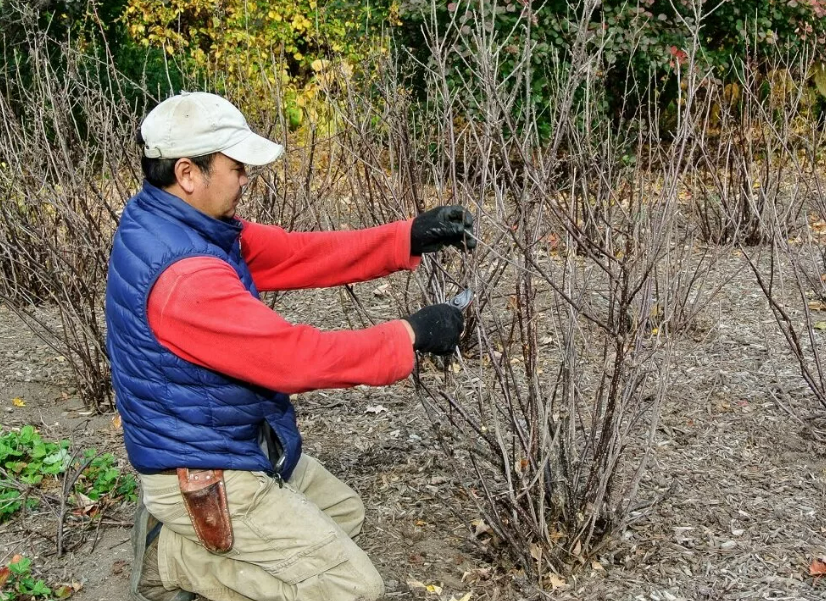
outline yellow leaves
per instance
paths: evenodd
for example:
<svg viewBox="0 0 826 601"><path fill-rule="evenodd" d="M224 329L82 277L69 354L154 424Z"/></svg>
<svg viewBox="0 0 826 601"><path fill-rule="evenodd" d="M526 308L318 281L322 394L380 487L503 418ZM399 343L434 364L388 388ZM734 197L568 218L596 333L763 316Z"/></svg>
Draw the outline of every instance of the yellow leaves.
<svg viewBox="0 0 826 601"><path fill-rule="evenodd" d="M741 98L741 90L740 86L736 83L732 82L724 86L723 95L723 99L728 105L733 107Z"/></svg>
<svg viewBox="0 0 826 601"><path fill-rule="evenodd" d="M18 407L25 407L26 405L25 401L22 398L16 397L12 399L12 402L13 406Z"/></svg>
<svg viewBox="0 0 826 601"><path fill-rule="evenodd" d="M469 592L464 594L459 593L460 597L452 595L448 598L447 593L443 594L443 586L436 584L426 584L417 580L408 580L407 584L410 589L418 589L423 591L428 598L437 598L441 601L471 601L473 593Z"/></svg>
<svg viewBox="0 0 826 601"><path fill-rule="evenodd" d="M380 42L364 30L378 33L387 23L386 12L358 4L341 8L320 7L318 0L271 0L267 2L246 0L173 0L162 2L150 0L127 0L120 18L130 36L143 47L158 49L166 54L180 56L184 63L192 65L210 80L220 79L225 91L239 103L243 111L266 112L281 109L285 111L292 129L332 118L318 92L353 76L353 66L370 50L375 50ZM332 63L321 56L320 47L327 47L345 56ZM273 83L282 83L284 107L275 106L277 96L272 93ZM290 61L280 61L282 56L288 57Z"/></svg>
<svg viewBox="0 0 826 601"><path fill-rule="evenodd" d="M313 71L317 72L321 72L327 70L330 65L330 61L325 59L317 59L312 61L310 65Z"/></svg>
<svg viewBox="0 0 826 601"><path fill-rule="evenodd" d="M394 0L391 4L389 8L388 20L392 26L400 26L403 24L400 18L400 6L398 2Z"/></svg>
<svg viewBox="0 0 826 601"><path fill-rule="evenodd" d="M826 63L817 63L813 68L813 80L818 91L822 96L826 97Z"/></svg>
<svg viewBox="0 0 826 601"><path fill-rule="evenodd" d="M295 31L302 32L309 29L312 25L310 21L305 17L301 14L296 14L290 24Z"/></svg>
<svg viewBox="0 0 826 601"><path fill-rule="evenodd" d="M428 592L433 592L437 587L434 585L428 585L417 580L408 580L407 583L408 587L412 589L424 589ZM441 588L439 587L439 592L441 592Z"/></svg>

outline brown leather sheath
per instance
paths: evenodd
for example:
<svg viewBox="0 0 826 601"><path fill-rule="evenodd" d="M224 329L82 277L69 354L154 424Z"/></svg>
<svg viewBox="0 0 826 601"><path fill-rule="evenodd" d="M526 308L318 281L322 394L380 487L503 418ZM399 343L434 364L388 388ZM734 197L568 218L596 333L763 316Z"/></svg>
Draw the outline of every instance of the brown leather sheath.
<svg viewBox="0 0 826 601"><path fill-rule="evenodd" d="M177 473L180 488L188 514L199 539L208 550L215 553L225 553L232 549L233 543L233 535L222 470L190 470L186 468L178 468Z"/></svg>

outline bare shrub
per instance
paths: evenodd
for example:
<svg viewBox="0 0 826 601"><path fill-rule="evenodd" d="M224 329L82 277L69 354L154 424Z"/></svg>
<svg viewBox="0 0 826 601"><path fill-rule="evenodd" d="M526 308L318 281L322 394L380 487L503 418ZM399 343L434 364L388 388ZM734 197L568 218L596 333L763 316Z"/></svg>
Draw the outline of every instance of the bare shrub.
<svg viewBox="0 0 826 601"><path fill-rule="evenodd" d="M35 28L25 5L12 4L6 9L21 11L21 26L26 27L26 54L6 47L5 65L25 60L30 78L6 78L8 85L0 95L0 145L3 163L0 173L0 297L47 343L69 360L80 396L88 406L101 410L113 407L102 320L102 305L110 242L124 198L128 197L138 181L132 144L136 110L123 100L122 89L105 51L84 55L71 40L60 44ZM39 309L44 302L52 303L58 308L56 322Z"/></svg>
<svg viewBox="0 0 826 601"><path fill-rule="evenodd" d="M550 117L550 140L539 136L538 114L518 98L530 92L534 67L530 42L515 50L509 38L498 38L482 12L440 31L434 16L426 26L432 59L422 67L427 85L426 102L409 98L400 64L390 61L370 96L347 88L329 95L347 132L336 138L352 162L342 176L361 198L368 223L442 204L460 203L476 214L480 245L471 256L450 252L428 258L395 299L403 315L419 303L441 302L468 285L475 292L462 353L455 364L422 359L415 379L437 435L485 520L519 563L539 581L550 571L565 571L595 553L612 533L634 519L639 486L655 436L661 404L668 390L673 335L686 329L714 291L703 291L712 254L697 250L698 238L680 217L679 192L703 138L697 134L706 113L694 106L702 76L691 48L683 72L685 79L674 140L661 145L657 114L638 114L628 122L612 123L601 109L602 45L597 28L587 28L597 2L587 2L569 66L560 60L545 67L555 90L542 118ZM518 66L505 79L499 66L505 54ZM529 27L529 12L519 27Z"/></svg>
<svg viewBox="0 0 826 601"><path fill-rule="evenodd" d="M783 187L794 170L792 151L799 143L791 134L802 114L808 110L808 86L804 75L812 58L805 56L777 58L769 69L759 69L744 56L733 81L724 86L711 79L707 82L708 100L706 106L708 127L698 131L704 138L697 155L697 169L691 171L691 188L695 190L693 209L701 233L706 241L715 244L741 243L750 246L766 243L775 235L774 226L780 227L779 233L788 237L799 225L803 208L802 197L785 195Z"/></svg>
<svg viewBox="0 0 826 601"><path fill-rule="evenodd" d="M826 367L821 349L823 342L820 331L826 324L821 318L826 306L826 244L826 190L823 171L822 152L824 116L816 117L811 110L809 78L816 66L808 56L801 56L793 64L795 68L782 70L782 83L787 106L770 112L771 103L763 101L764 122L770 120L771 147L773 151L770 180L777 182L778 194L771 196L760 225L770 236L766 245L759 249L742 248L751 269L807 385L819 404L819 411L812 413L795 409L784 401L789 392L776 385L771 392L777 403L799 421L809 435L821 441L826 440ZM790 232L790 217L796 218L793 222L797 227Z"/></svg>

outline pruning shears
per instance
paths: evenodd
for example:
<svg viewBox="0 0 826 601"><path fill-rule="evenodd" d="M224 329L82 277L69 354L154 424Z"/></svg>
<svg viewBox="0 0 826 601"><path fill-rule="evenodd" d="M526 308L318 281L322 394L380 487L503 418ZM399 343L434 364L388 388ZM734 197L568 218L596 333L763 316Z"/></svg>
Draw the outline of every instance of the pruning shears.
<svg viewBox="0 0 826 601"><path fill-rule="evenodd" d="M461 292L450 300L448 303L451 306L457 309L462 310L466 309L472 301L474 295L472 290L468 288Z"/></svg>

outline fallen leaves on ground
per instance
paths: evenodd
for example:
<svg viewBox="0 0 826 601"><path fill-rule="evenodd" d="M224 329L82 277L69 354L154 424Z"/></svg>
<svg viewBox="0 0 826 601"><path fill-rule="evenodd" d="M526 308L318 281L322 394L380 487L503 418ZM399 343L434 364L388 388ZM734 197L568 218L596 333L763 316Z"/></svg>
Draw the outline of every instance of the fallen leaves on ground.
<svg viewBox="0 0 826 601"><path fill-rule="evenodd" d="M483 534L492 532L491 528L482 518L471 521L471 525L475 527L474 535L478 538Z"/></svg>
<svg viewBox="0 0 826 601"><path fill-rule="evenodd" d="M77 592L82 588L81 584L77 582L73 582L72 584L65 584L60 586L53 590L53 596L58 599L66 599L70 597Z"/></svg>
<svg viewBox="0 0 826 601"><path fill-rule="evenodd" d="M462 596L459 597L452 595L448 598L446 593L442 596L443 587L436 584L426 584L420 581L414 580L408 580L407 584L410 589L423 589L425 593L432 596L434 595L444 601L470 601L472 598L472 592L464 593L456 593Z"/></svg>
<svg viewBox="0 0 826 601"><path fill-rule="evenodd" d="M567 582L564 578L556 574L552 574L547 577L547 581L551 588L551 590L556 590L567 586Z"/></svg>
<svg viewBox="0 0 826 601"><path fill-rule="evenodd" d="M439 595L442 591L442 587L438 585L434 584L426 584L422 582L415 580L410 580L406 583L410 589L424 589L428 593Z"/></svg>
<svg viewBox="0 0 826 601"><path fill-rule="evenodd" d="M811 576L818 577L826 576L826 563L825 563L819 559L814 559L809 567L809 573Z"/></svg>
<svg viewBox="0 0 826 601"><path fill-rule="evenodd" d="M464 572L462 576L461 581L471 583L479 581L488 580L491 575L491 568L478 568L468 571Z"/></svg>

